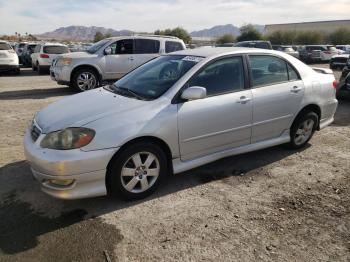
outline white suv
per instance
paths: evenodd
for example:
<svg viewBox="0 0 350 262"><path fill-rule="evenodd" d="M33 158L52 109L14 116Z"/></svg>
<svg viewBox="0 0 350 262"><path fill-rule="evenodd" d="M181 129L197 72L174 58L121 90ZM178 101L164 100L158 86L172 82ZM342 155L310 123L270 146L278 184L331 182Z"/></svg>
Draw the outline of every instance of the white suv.
<svg viewBox="0 0 350 262"><path fill-rule="evenodd" d="M19 75L20 72L19 61L18 57L16 53L12 48L10 44L4 41L0 41L0 72L5 71L12 71Z"/></svg>
<svg viewBox="0 0 350 262"><path fill-rule="evenodd" d="M52 63L53 59L57 57L57 55L66 53L70 52L67 46L59 43L39 43L34 50L35 51L31 54L32 64L32 68L35 72L37 70L39 74L43 73L45 70L48 71Z"/></svg>
<svg viewBox="0 0 350 262"><path fill-rule="evenodd" d="M180 39L175 37L161 36L130 36L128 37L113 37L102 40L96 43L85 52L76 52L59 56L53 63L51 69L51 78L59 84L68 85L79 91L84 91L98 87L104 81L119 79L127 73L148 61L163 54L186 49L184 42Z"/></svg>

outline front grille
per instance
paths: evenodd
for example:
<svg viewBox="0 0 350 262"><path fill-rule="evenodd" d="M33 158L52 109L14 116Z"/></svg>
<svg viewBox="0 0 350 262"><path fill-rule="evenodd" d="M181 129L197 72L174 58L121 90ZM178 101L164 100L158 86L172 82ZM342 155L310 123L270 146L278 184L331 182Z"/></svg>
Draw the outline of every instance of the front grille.
<svg viewBox="0 0 350 262"><path fill-rule="evenodd" d="M331 62L334 62L346 64L348 59L348 58L337 57L335 58L330 59L333 61Z"/></svg>
<svg viewBox="0 0 350 262"><path fill-rule="evenodd" d="M36 141L41 134L41 132L39 128L37 127L35 122L33 120L31 129L30 133L31 131L31 136L34 142Z"/></svg>

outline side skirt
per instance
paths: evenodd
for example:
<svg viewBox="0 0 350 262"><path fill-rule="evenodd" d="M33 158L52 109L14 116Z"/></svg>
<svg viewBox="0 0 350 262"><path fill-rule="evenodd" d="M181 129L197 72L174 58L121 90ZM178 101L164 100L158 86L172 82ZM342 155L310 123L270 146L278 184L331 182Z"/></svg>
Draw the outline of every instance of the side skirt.
<svg viewBox="0 0 350 262"><path fill-rule="evenodd" d="M173 159L173 164L174 174L180 173L194 168L217 160L223 158L230 156L241 154L262 149L290 142L290 130L285 130L280 137L247 145L230 149L229 149L194 159L186 161L181 161L180 158Z"/></svg>

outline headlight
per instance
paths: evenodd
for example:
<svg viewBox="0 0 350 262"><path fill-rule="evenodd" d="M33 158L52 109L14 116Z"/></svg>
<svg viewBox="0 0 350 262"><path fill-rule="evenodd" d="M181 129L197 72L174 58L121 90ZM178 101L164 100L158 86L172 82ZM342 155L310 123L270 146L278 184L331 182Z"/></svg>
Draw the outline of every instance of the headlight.
<svg viewBox="0 0 350 262"><path fill-rule="evenodd" d="M41 147L46 148L60 150L67 150L80 148L87 145L91 142L95 135L95 131L91 129L85 128L68 128L63 130L54 132L47 134L41 142Z"/></svg>
<svg viewBox="0 0 350 262"><path fill-rule="evenodd" d="M72 58L60 58L57 63L58 66L63 66L70 65L72 62Z"/></svg>

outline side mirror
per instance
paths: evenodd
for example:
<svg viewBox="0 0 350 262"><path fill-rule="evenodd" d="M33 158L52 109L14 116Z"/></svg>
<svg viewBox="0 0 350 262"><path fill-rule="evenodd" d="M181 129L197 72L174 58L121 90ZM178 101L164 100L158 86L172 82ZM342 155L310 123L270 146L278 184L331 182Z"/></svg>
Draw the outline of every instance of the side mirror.
<svg viewBox="0 0 350 262"><path fill-rule="evenodd" d="M206 88L198 86L192 86L183 91L181 95L181 98L185 100L195 100L205 98L207 94Z"/></svg>
<svg viewBox="0 0 350 262"><path fill-rule="evenodd" d="M110 47L106 47L104 51L105 55L111 55L112 53L112 48Z"/></svg>

